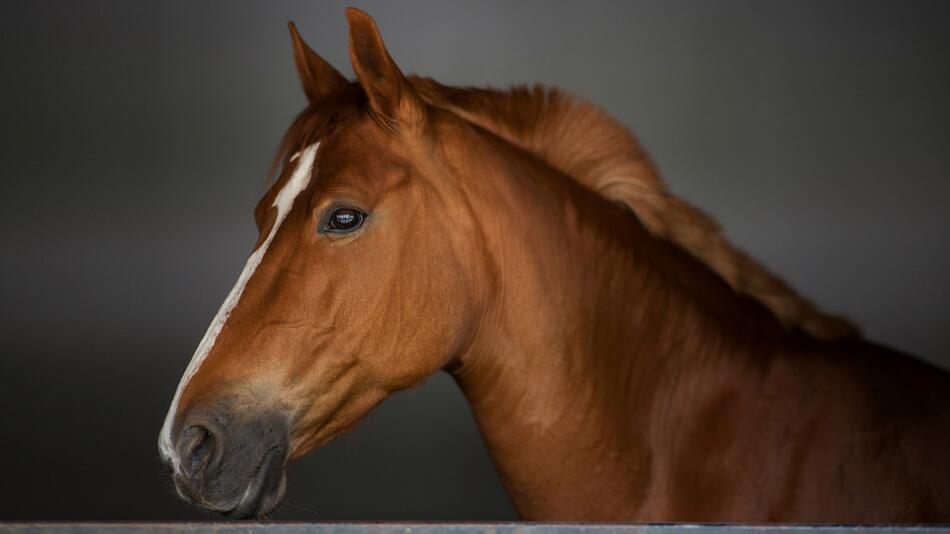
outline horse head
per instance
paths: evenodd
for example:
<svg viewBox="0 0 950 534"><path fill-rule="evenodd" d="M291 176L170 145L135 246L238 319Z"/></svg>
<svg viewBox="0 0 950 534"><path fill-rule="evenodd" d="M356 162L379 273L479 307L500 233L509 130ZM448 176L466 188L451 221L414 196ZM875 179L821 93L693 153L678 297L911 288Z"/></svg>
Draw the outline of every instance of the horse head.
<svg viewBox="0 0 950 534"><path fill-rule="evenodd" d="M287 464L348 429L391 392L410 387L452 362L469 344L478 321L479 298L472 290L486 274L485 266L467 259L478 242L473 213L444 155L450 148L434 135L441 122L436 111L425 103L388 54L373 19L361 11L349 9L350 54L357 81L351 83L306 45L291 23L295 62L309 104L284 137L279 176L254 211L260 235L239 279L207 331L181 381L160 434L159 447L182 498L236 518L266 514L280 502L285 488ZM449 224L464 230L449 232Z"/></svg>

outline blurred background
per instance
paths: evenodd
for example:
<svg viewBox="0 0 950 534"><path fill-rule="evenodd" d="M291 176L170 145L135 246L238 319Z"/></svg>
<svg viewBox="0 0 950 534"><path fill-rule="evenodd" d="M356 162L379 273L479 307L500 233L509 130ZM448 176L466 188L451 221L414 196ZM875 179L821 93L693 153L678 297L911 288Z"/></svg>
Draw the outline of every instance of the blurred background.
<svg viewBox="0 0 950 534"><path fill-rule="evenodd" d="M265 171L282 132L305 103L294 72L286 21L293 18L314 49L350 76L343 3L310 1L237 2L4 0L0 7L0 397L0 519L217 519L179 502L157 458L156 436L182 371L255 242L252 208L264 190ZM704 1L623 2L350 2L374 15L400 67L449 83L503 86L520 81L559 85L601 105L636 131L673 190L713 214L733 239L827 309L851 316L871 338L950 368L950 237L950 2ZM463 398L447 376L436 376L419 388L394 396L352 432L291 467L288 500L275 519L514 519Z"/></svg>

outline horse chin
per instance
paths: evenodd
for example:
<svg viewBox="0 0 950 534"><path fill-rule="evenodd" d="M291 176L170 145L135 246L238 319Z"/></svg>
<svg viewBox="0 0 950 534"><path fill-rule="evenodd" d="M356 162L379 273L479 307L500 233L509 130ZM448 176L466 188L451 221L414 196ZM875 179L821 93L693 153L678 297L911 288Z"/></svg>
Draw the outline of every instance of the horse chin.
<svg viewBox="0 0 950 534"><path fill-rule="evenodd" d="M285 452L277 448L273 448L265 454L259 466L253 474L248 482L245 490L237 504L229 510L217 510L225 516L234 519L242 519L259 518L273 511L281 501L286 489L286 477Z"/></svg>

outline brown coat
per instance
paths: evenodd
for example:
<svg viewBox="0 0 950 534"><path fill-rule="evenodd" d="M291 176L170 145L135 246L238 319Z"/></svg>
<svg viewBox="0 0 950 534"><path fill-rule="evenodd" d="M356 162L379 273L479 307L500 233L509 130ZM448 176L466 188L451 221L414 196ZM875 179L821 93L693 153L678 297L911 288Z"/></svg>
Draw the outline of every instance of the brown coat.
<svg viewBox="0 0 950 534"><path fill-rule="evenodd" d="M350 54L358 81L350 84L293 33L295 58L310 104L289 129L277 159L284 170L255 212L265 253L193 375L185 377L161 439L182 496L232 516L267 514L283 496L286 464L342 433L391 392L413 386L441 368L453 374L469 401L506 488L523 518L537 520L610 521L950 522L950 375L862 339L847 321L822 313L765 268L730 245L708 217L667 191L632 135L601 111L562 92L540 88L497 91L446 87L426 78L405 78L386 51L374 22L365 13L350 9ZM308 180L278 221L275 203L304 172ZM328 223L340 208L361 216L359 227L342 231ZM315 152L312 171L293 156Z"/></svg>

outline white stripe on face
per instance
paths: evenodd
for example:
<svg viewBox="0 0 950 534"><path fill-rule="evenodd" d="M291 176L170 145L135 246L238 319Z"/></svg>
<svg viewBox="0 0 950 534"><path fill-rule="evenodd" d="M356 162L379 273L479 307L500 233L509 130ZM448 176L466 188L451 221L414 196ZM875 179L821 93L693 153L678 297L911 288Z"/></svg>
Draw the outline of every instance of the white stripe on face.
<svg viewBox="0 0 950 534"><path fill-rule="evenodd" d="M292 157L291 161L300 157L297 167L287 182L278 193L272 206L277 209L276 219L266 239L249 258L237 282L228 295L205 334L183 375L165 419L159 438L159 451L166 460L170 460L177 474L181 462L172 443L171 429L181 395L187 385L211 350L231 313L237 304L248 282L261 262L284 219L290 211L296 197L307 188L311 178L317 150L319 146L319 141Z"/></svg>

